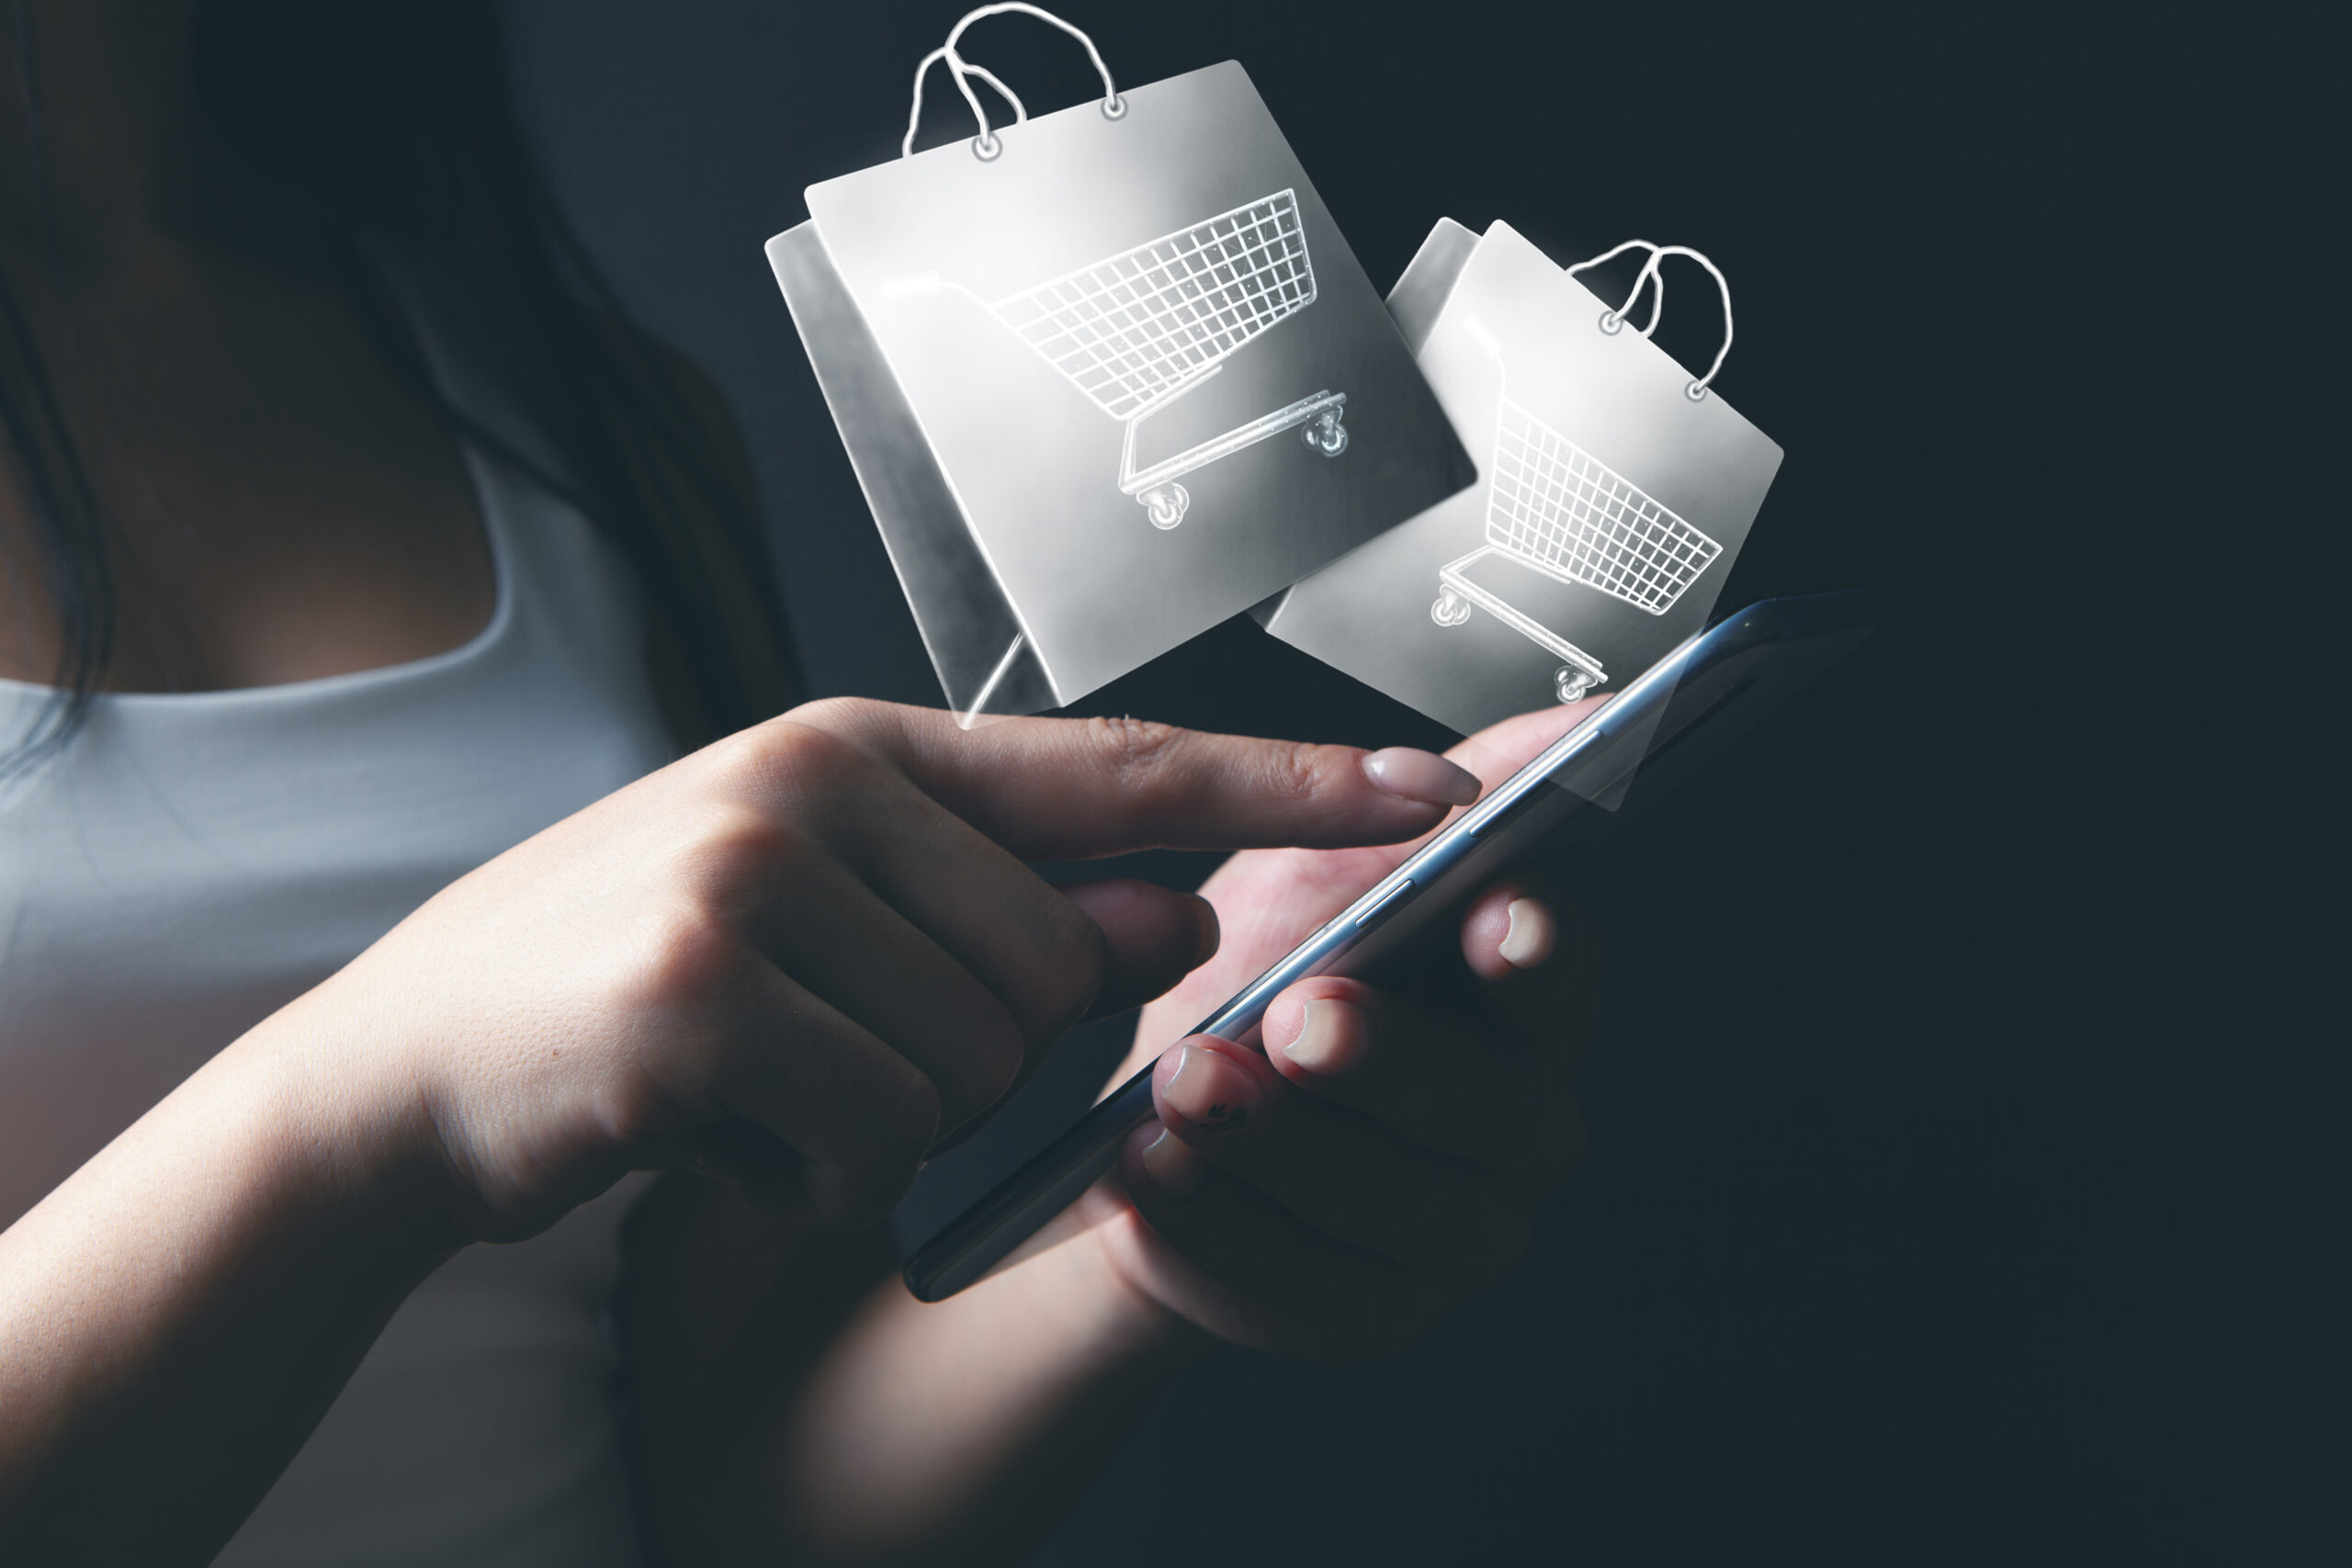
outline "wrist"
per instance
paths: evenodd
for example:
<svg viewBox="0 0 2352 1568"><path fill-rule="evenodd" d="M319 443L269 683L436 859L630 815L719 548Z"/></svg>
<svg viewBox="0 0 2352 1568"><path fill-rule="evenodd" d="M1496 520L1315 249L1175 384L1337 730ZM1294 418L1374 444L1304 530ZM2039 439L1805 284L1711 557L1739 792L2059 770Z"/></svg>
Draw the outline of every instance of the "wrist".
<svg viewBox="0 0 2352 1568"><path fill-rule="evenodd" d="M431 1269L475 1239L457 1219L464 1205L422 1094L391 1054L353 1038L350 1025L312 1002L312 992L256 1026L210 1065L235 1080L230 1098L256 1119L258 1135L287 1179L303 1184L314 1204L330 1213L338 1231L381 1253L388 1262L405 1259Z"/></svg>

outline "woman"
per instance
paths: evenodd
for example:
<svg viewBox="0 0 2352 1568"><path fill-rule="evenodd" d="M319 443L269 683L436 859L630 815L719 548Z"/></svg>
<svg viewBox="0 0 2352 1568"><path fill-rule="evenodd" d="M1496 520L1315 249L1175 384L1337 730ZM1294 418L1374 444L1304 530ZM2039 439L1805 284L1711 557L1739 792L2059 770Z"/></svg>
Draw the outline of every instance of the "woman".
<svg viewBox="0 0 2352 1568"><path fill-rule="evenodd" d="M1271 1058L1191 1040L1159 1061L1159 1118L1043 1250L941 1307L916 1306L894 1282L881 1218L928 1149L983 1114L1063 1029L1182 985L1144 1012L1136 1063L1392 863L1423 833L1479 784L1441 758L1189 735L1144 725L1022 721L965 735L933 713L794 697L740 455L707 388L620 321L526 168L485 6L19 0L4 42L18 106L0 151L0 545L12 574L0 619L0 1557L11 1562L555 1563L1013 1560L1042 1536L1169 1371L1216 1339L1332 1356L1399 1345L1514 1256L1535 1193L1569 1155L1566 1018L1590 987L1545 963L1555 917L1520 886L1490 888L1411 994L1332 979L1294 987L1269 1015ZM1243 847L1198 899L1126 882L1052 890L1021 865L1151 844ZM1557 716L1493 740L1524 754Z"/></svg>

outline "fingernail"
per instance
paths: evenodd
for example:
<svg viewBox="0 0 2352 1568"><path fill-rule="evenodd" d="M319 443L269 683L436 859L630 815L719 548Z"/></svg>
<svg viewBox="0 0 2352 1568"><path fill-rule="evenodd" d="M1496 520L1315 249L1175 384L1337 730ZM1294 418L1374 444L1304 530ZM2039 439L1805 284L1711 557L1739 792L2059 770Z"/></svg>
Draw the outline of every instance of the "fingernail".
<svg viewBox="0 0 2352 1568"><path fill-rule="evenodd" d="M1153 1184L1178 1200L1191 1197L1199 1190L1206 1177L1205 1166L1197 1154L1165 1128L1141 1151L1141 1160Z"/></svg>
<svg viewBox="0 0 2352 1568"><path fill-rule="evenodd" d="M1392 747L1368 753L1363 760L1363 771L1374 786L1388 794L1415 801L1459 806L1476 800L1482 788L1476 775L1442 757L1414 748Z"/></svg>
<svg viewBox="0 0 2352 1568"><path fill-rule="evenodd" d="M1215 1051L1201 1046L1186 1045L1179 1051L1177 1069L1160 1091L1167 1105L1188 1122L1207 1131L1237 1131L1247 1125L1259 1100L1256 1082L1239 1066Z"/></svg>
<svg viewBox="0 0 2352 1568"><path fill-rule="evenodd" d="M1509 905L1509 929L1498 949L1500 957L1516 968L1528 969L1541 964L1553 953L1556 929L1551 912L1542 902L1529 898L1520 898Z"/></svg>
<svg viewBox="0 0 2352 1568"><path fill-rule="evenodd" d="M1305 1004L1303 1025L1297 1038L1283 1048L1286 1056L1299 1066L1320 1076L1336 1076L1351 1070L1363 1061L1368 1044L1367 1031L1355 1027L1350 1005L1334 999L1315 999Z"/></svg>

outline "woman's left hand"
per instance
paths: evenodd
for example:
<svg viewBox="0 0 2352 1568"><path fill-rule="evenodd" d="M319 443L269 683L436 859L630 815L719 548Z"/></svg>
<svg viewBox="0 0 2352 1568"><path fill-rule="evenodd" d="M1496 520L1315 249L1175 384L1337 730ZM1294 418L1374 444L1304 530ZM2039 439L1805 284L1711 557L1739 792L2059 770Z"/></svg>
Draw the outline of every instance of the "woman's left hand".
<svg viewBox="0 0 2352 1568"><path fill-rule="evenodd" d="M1217 957L1143 1012L1137 1044L1115 1082L1159 1056L1153 1084L1158 1120L1129 1139L1119 1177L1091 1192L1083 1217L1114 1271L1139 1296L1224 1339L1322 1359L1383 1352L1411 1343L1453 1303L1506 1273L1524 1250L1538 1197L1563 1178L1581 1143L1571 1074L1595 1011L1593 942L1553 889L1525 875L1495 883L1471 900L1459 925L1459 947L1381 974L1381 983L1326 976L1289 987L1264 1019L1265 1053L1202 1035L1164 1046L1399 863L1414 845L1365 850L1247 852L1231 859L1203 887L1225 927ZM1490 786L1596 703L1511 720L1454 754Z"/></svg>

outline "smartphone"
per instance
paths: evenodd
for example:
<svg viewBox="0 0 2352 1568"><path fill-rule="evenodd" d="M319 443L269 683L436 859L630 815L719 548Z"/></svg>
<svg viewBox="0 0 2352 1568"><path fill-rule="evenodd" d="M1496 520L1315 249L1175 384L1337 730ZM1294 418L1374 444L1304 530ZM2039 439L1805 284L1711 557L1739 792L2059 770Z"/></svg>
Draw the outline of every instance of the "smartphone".
<svg viewBox="0 0 2352 1568"><path fill-rule="evenodd" d="M1421 930L1454 912L1470 895L1513 863L1566 853L1605 830L1617 815L1588 805L1626 785L1625 813L1638 811L1703 766L1869 634L1876 623L1875 600L1864 590L1764 601L1726 617L1685 642L1476 804L1392 872L1191 1031L1255 1046L1265 1009L1288 986L1313 976L1364 973ZM940 1301L977 1281L1070 1204L1114 1162L1125 1135L1154 1115L1149 1067L1144 1068L910 1255L903 1267L907 1287L922 1302Z"/></svg>

